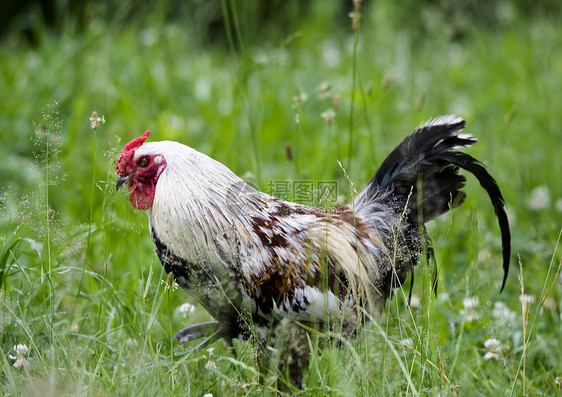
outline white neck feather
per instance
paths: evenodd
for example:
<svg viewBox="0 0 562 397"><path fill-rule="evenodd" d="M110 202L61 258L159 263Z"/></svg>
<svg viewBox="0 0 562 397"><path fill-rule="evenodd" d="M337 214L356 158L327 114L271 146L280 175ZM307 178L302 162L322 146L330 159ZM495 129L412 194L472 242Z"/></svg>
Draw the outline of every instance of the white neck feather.
<svg viewBox="0 0 562 397"><path fill-rule="evenodd" d="M163 154L167 165L157 182L153 205L148 211L150 224L164 244L177 255L195 263L216 263L221 261L216 254L227 255L240 254L240 247L230 246L240 238L232 238L245 232L245 240L249 242L257 242L255 235L248 235L247 231L251 230L250 219L251 215L259 215L266 207L264 203L268 196L251 188L223 164L189 147L175 142L164 141L147 143L137 150L137 156L148 154ZM245 211L249 216L240 216ZM252 194L247 194L249 188ZM244 187L244 194L240 194Z"/></svg>

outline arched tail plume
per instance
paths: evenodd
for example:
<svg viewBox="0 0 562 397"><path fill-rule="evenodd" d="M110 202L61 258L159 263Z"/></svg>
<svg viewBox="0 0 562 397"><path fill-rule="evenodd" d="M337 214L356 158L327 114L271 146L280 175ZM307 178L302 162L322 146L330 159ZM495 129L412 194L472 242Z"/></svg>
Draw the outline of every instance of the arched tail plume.
<svg viewBox="0 0 562 397"><path fill-rule="evenodd" d="M458 173L460 168L473 174L489 195L497 217L502 236L504 277L501 290L505 285L509 268L511 248L510 230L505 208L505 203L497 183L480 162L471 156L458 150L472 145L478 141L470 134L460 134L465 126L464 119L454 116L445 116L432 120L421 126L394 149L384 161L361 196L365 199L372 197L382 190L392 192L393 205L401 212L407 205L408 219L412 224L424 223L462 204L466 196L462 190L467 179Z"/></svg>

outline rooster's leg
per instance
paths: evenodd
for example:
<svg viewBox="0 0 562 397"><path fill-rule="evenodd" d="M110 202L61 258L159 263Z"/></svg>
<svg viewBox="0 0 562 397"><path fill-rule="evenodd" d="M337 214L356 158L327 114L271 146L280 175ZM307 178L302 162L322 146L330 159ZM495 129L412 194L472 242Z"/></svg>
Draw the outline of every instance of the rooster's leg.
<svg viewBox="0 0 562 397"><path fill-rule="evenodd" d="M199 351L219 339L224 338L229 348L233 349L232 337L226 328L217 321L213 321L193 325L192 325L182 329L174 335L174 339L178 340L179 344L185 343L202 338L207 338L198 347Z"/></svg>
<svg viewBox="0 0 562 397"><path fill-rule="evenodd" d="M213 342L221 337L221 329L220 325L218 321L211 321L213 322L208 322L192 325L182 329L174 335L174 339L178 340L179 344L185 343L204 337L209 337L210 341L206 344Z"/></svg>

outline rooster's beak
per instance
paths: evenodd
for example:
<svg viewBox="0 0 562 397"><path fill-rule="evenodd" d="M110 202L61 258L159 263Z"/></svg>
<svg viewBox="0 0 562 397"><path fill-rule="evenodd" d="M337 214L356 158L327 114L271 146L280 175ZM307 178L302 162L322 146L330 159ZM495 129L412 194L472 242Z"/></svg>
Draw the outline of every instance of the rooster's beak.
<svg viewBox="0 0 562 397"><path fill-rule="evenodd" d="M116 183L116 190L119 190L124 183L128 182L129 177L127 176L119 176Z"/></svg>

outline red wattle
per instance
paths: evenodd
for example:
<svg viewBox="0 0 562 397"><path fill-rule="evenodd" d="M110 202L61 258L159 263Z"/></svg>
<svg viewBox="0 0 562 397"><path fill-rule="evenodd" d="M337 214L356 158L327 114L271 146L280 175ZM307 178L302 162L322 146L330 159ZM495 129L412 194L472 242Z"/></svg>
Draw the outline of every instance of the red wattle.
<svg viewBox="0 0 562 397"><path fill-rule="evenodd" d="M149 209L152 205L154 199L155 187L153 183L151 182L145 184L139 182L135 180L135 182L130 189L130 201L136 208L141 210L145 210Z"/></svg>

